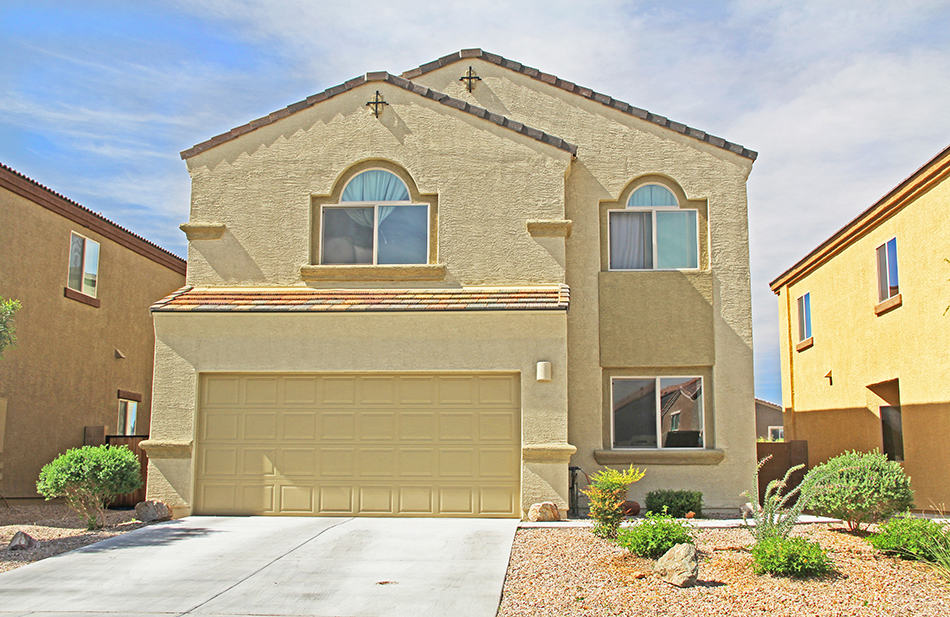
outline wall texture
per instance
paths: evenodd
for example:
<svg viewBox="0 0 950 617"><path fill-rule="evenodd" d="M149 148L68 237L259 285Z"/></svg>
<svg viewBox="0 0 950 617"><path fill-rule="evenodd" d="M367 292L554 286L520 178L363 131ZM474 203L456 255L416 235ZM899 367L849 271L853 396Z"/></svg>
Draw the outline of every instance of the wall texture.
<svg viewBox="0 0 950 617"><path fill-rule="evenodd" d="M148 305L184 284L184 276L120 245L95 230L71 221L9 190L0 188L0 296L18 298L23 305L16 318L18 344L6 350L0 362L0 398L6 399L5 427L0 427L0 495L7 497L36 497L35 484L40 468L66 449L83 445L84 426L103 426L109 435L117 430L117 389L122 389L142 394L137 416L141 433L148 433L154 336ZM64 297L71 230L100 242L98 308ZM126 357L118 359L114 350L118 350Z"/></svg>
<svg viewBox="0 0 950 617"><path fill-rule="evenodd" d="M950 468L950 453L943 442L950 433L950 384L945 377L950 373L950 315L944 313L950 301L950 267L946 265L950 236L950 180L945 179L906 204L812 272L777 290L779 303L784 404L787 412L786 438L808 439L810 464L815 465L847 449L869 450L883 447L879 406L889 404L897 390L876 385L897 380L904 432L905 466L917 494L917 508L929 508L950 503L950 484L946 480L946 470ZM879 315L874 310L878 302L875 248L896 236L901 305ZM807 292L811 298L813 346L796 352L798 337L797 299Z"/></svg>

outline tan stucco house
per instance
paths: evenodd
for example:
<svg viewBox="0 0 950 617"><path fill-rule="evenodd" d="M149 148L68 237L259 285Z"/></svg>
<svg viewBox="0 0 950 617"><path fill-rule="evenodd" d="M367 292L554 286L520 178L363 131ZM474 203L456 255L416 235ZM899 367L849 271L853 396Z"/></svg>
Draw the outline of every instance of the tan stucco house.
<svg viewBox="0 0 950 617"><path fill-rule="evenodd" d="M0 163L0 297L20 299L22 307L15 317L18 344L5 350L0 361L0 496L7 498L36 498L35 486L40 468L68 448L101 443L106 435L147 435L149 426L154 337L148 306L184 283L185 261L169 252L7 166Z"/></svg>
<svg viewBox="0 0 950 617"><path fill-rule="evenodd" d="M550 500L567 510L569 464L591 472L604 465L639 465L648 468L633 497L657 487L702 489L709 509L737 506L755 465L755 449L746 184L756 154L737 145L499 56L470 48L401 74L367 73L183 151L192 181L187 286L154 305L156 356L148 494L175 507L175 513L519 517L532 502Z"/></svg>
<svg viewBox="0 0 950 617"><path fill-rule="evenodd" d="M892 460L900 461L910 478L918 509L946 511L950 504L950 383L947 378L950 373L950 248L950 150L949 146L774 280L770 288L778 296L785 428L787 439L807 440L810 465L818 464L846 450L880 450Z"/></svg>

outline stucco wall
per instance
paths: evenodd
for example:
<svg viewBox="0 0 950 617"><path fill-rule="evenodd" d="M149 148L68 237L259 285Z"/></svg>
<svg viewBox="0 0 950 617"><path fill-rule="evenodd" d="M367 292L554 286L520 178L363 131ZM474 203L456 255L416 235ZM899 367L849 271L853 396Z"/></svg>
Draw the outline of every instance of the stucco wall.
<svg viewBox="0 0 950 617"><path fill-rule="evenodd" d="M592 453L611 445L604 442L603 418L594 412L604 405L604 370L682 364L691 371L712 370L707 392L715 413L713 433L706 436L708 445L724 452L723 460L714 466L656 464L632 455L629 460L648 469L646 477L631 489L631 496L640 499L652 488L693 488L702 490L708 507L732 507L745 501L739 494L748 487L755 462L752 349L746 184L751 161L480 59L467 59L420 76L415 81L550 132L578 145L578 157L571 169L566 186L566 213L575 224L566 245L568 282L573 296L568 320L569 390L569 441L579 448L572 461L590 473L599 467ZM631 183L648 176L663 177L672 188L690 200L704 201L708 206L709 264L692 284L680 283L683 294L654 293L665 273L601 273L600 203L617 201ZM621 302L636 293L649 298L651 312L637 311L637 324L620 306L599 312L599 302ZM644 358L640 337L650 340L650 349L661 349L664 335L672 342L695 341L690 347L665 350L666 357ZM481 78L471 94L457 78L471 64ZM611 340L601 351L602 329ZM618 280L629 277L630 288ZM615 275L619 282L604 280Z"/></svg>
<svg viewBox="0 0 950 617"><path fill-rule="evenodd" d="M137 413L139 432L148 433L154 336L148 308L151 303L183 285L185 277L6 189L0 189L0 296L18 298L24 307L15 316L18 344L6 350L0 362L0 397L7 401L5 430L0 428L0 495L7 497L36 497L35 484L40 467L68 448L83 445L84 426L105 426L107 434L117 431L117 389L129 390L143 395ZM98 309L63 296L67 277L69 243L72 230L100 243ZM123 360L115 357L116 348L126 356Z"/></svg>
<svg viewBox="0 0 950 617"><path fill-rule="evenodd" d="M868 450L883 447L879 407L886 403L868 386L895 379L899 380L899 399L902 410L906 469L917 492L917 507L928 508L933 504L950 503L950 483L946 483L946 470L950 468L950 453L945 442L950 432L950 363L950 316L943 314L950 301L950 270L945 261L950 243L950 181L944 180L803 278L779 291L784 406L792 412L787 429L797 439L808 439L810 464L816 464L846 449ZM875 248L893 237L897 237L899 281L902 305L878 316L873 309L878 304ZM796 352L798 337L797 297L810 292L814 346Z"/></svg>
<svg viewBox="0 0 950 617"><path fill-rule="evenodd" d="M156 340L156 370L153 404L162 411L154 417L151 440L160 443L188 443L194 440L198 374L203 372L440 371L513 371L521 374L522 428L524 446L566 442L567 433L566 317L562 311L543 312L471 312L450 314L382 313L352 314L155 314ZM179 452L173 457L164 457L160 450L150 450L149 496L169 502L180 516L191 509L194 471L187 453ZM537 500L555 500L562 509L567 507L567 479L562 461L529 460L522 466L522 496L524 508ZM550 361L553 369L551 382L537 382L534 375L537 361Z"/></svg>

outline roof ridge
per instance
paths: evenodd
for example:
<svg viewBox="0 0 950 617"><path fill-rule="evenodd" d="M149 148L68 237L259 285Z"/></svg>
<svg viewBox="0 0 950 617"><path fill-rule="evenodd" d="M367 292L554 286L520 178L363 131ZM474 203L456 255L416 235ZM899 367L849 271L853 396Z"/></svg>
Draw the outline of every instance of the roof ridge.
<svg viewBox="0 0 950 617"><path fill-rule="evenodd" d="M394 75L386 71L373 71L351 79L259 118L253 120L181 151L180 155L182 159L186 159L279 120L343 93L371 82L384 82L414 93L444 105L489 121L515 132L568 152L576 157L577 146L561 138L483 108L449 96L449 95L415 83L403 77Z"/></svg>
<svg viewBox="0 0 950 617"><path fill-rule="evenodd" d="M170 251L121 225L90 209L9 166L0 161L0 180L3 179L4 171L7 176L12 176L26 182L62 203L98 220L110 226L127 237L143 243L179 264L181 273L184 274L185 267L188 262ZM0 184L9 189L32 201L37 202L29 196L15 190L16 186L8 186L4 184ZM172 264L153 259L153 260L174 270L179 271ZM139 252L148 258L152 256ZM75 221L81 224L83 221ZM131 245L126 247L132 249Z"/></svg>
<svg viewBox="0 0 950 617"><path fill-rule="evenodd" d="M506 68L617 110L621 112L655 124L752 160L757 159L758 153L743 146L646 110L585 87L496 54L477 48L468 48L443 56L433 61L426 63L402 73L402 77L410 80L447 65L469 58L479 58L497 65Z"/></svg>

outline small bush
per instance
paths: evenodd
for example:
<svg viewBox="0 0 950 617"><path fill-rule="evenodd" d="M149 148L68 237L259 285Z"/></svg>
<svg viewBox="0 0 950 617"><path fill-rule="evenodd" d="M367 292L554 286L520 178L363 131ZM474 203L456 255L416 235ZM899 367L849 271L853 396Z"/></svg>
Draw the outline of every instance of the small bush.
<svg viewBox="0 0 950 617"><path fill-rule="evenodd" d="M757 543L772 538L787 538L804 509L808 506L814 495L821 487L816 484L804 487L800 485L790 490L786 490L793 474L804 468L804 464L793 466L787 470L783 478L770 481L767 486L761 504L758 498L759 473L762 467L771 457L771 454L762 459L757 465L752 488L742 494L755 504L752 514L754 525L748 522L748 514L743 511L743 523L753 536Z"/></svg>
<svg viewBox="0 0 950 617"><path fill-rule="evenodd" d="M950 553L950 532L947 525L931 520L904 515L891 519L879 526L878 531L868 538L868 542L877 549L890 554L898 555L906 559L930 562L937 562L942 554Z"/></svg>
<svg viewBox="0 0 950 617"><path fill-rule="evenodd" d="M647 512L644 521L626 528L619 531L616 542L620 546L639 556L655 559L660 557L677 544L694 544L693 532L689 525L665 513Z"/></svg>
<svg viewBox="0 0 950 617"><path fill-rule="evenodd" d="M64 497L67 505L85 520L89 530L101 527L104 521L103 510L108 501L116 496L136 490L141 486L140 467L138 459L134 453L125 446L115 447L104 445L70 449L42 468L37 484L37 492L49 500L59 497Z"/></svg>
<svg viewBox="0 0 950 617"><path fill-rule="evenodd" d="M846 452L809 471L802 483L804 491L819 487L814 493L808 507L819 514L845 520L850 531L856 531L870 523L884 520L898 513L908 510L913 504L913 494L908 477L899 463L887 460L886 456L876 450L867 454L854 451Z"/></svg>
<svg viewBox="0 0 950 617"><path fill-rule="evenodd" d="M753 561L753 569L758 574L769 574L799 578L822 575L830 570L832 564L825 551L818 543L798 537L790 538L773 537L755 544L751 550Z"/></svg>
<svg viewBox="0 0 950 617"><path fill-rule="evenodd" d="M669 515L678 518L683 518L690 511L694 512L696 517L702 517L702 495L701 491L679 490L654 490L647 494L645 503L647 511L657 513L664 512L664 506Z"/></svg>
<svg viewBox="0 0 950 617"><path fill-rule="evenodd" d="M590 480L590 486L582 492L590 499L590 515L595 521L593 532L600 537L609 538L615 538L624 517L623 506L629 486L638 481L644 476L644 472L631 466L624 471L608 468L604 469L594 474Z"/></svg>

